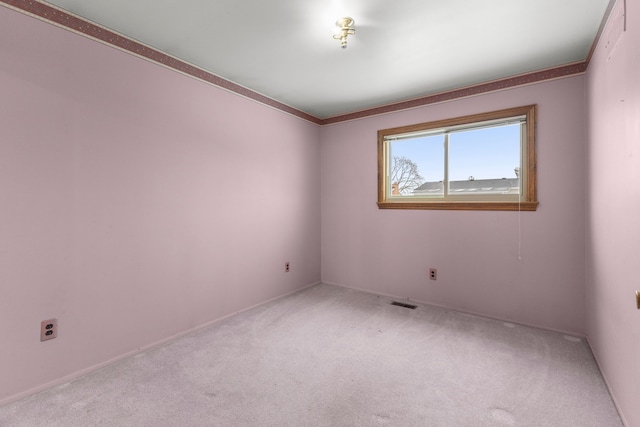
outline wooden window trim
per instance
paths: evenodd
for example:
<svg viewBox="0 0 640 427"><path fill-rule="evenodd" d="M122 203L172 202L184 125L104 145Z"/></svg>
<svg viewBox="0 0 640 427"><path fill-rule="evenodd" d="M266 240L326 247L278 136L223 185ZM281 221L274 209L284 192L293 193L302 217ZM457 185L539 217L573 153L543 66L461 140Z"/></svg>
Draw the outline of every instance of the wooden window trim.
<svg viewBox="0 0 640 427"><path fill-rule="evenodd" d="M482 210L505 211L535 211L539 203L537 199L537 168L535 134L537 105L529 105L484 113L418 124L387 129L378 131L378 209L414 209L437 210ZM391 135L423 131L517 116L525 115L527 123L526 128L526 157L522 165L526 168L526 191L521 200L517 201L454 201L450 200L443 201L420 199L414 199L403 201L393 201L387 200L385 137Z"/></svg>

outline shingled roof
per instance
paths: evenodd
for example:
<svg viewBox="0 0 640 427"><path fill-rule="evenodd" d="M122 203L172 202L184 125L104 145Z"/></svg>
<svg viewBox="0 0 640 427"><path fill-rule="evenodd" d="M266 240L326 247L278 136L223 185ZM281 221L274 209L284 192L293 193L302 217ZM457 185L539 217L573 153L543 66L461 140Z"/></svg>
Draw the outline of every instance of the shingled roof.
<svg viewBox="0 0 640 427"><path fill-rule="evenodd" d="M462 181L450 181L449 193L518 193L519 189L519 178L502 178L500 179L470 179ZM411 195L419 195L438 194L443 192L443 181L436 181L434 182L425 182L413 191Z"/></svg>

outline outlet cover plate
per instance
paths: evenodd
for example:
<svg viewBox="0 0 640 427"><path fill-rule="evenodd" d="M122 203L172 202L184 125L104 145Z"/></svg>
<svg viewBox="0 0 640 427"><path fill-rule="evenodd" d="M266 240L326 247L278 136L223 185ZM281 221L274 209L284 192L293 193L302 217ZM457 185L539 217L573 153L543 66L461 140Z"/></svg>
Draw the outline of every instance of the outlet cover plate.
<svg viewBox="0 0 640 427"><path fill-rule="evenodd" d="M40 340L45 341L53 339L57 337L58 327L57 323L57 319L51 319L45 320L41 322L40 335Z"/></svg>

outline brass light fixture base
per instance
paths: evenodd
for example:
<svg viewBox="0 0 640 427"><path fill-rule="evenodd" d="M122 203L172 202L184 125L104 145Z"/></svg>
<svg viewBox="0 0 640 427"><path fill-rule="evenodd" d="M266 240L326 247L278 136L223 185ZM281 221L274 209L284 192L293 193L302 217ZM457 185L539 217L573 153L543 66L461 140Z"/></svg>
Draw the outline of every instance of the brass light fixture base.
<svg viewBox="0 0 640 427"><path fill-rule="evenodd" d="M354 24L354 20L350 17L344 17L336 21L336 26L340 27L341 28L352 27Z"/></svg>

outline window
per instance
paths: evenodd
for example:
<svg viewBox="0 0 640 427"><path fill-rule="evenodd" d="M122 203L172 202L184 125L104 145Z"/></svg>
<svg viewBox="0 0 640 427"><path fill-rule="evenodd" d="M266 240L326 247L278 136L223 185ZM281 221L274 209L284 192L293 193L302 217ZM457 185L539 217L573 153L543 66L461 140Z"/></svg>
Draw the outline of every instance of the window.
<svg viewBox="0 0 640 427"><path fill-rule="evenodd" d="M536 190L535 123L536 105L527 106L433 122L378 131L378 207L383 209L511 210L534 211L538 206Z"/></svg>

